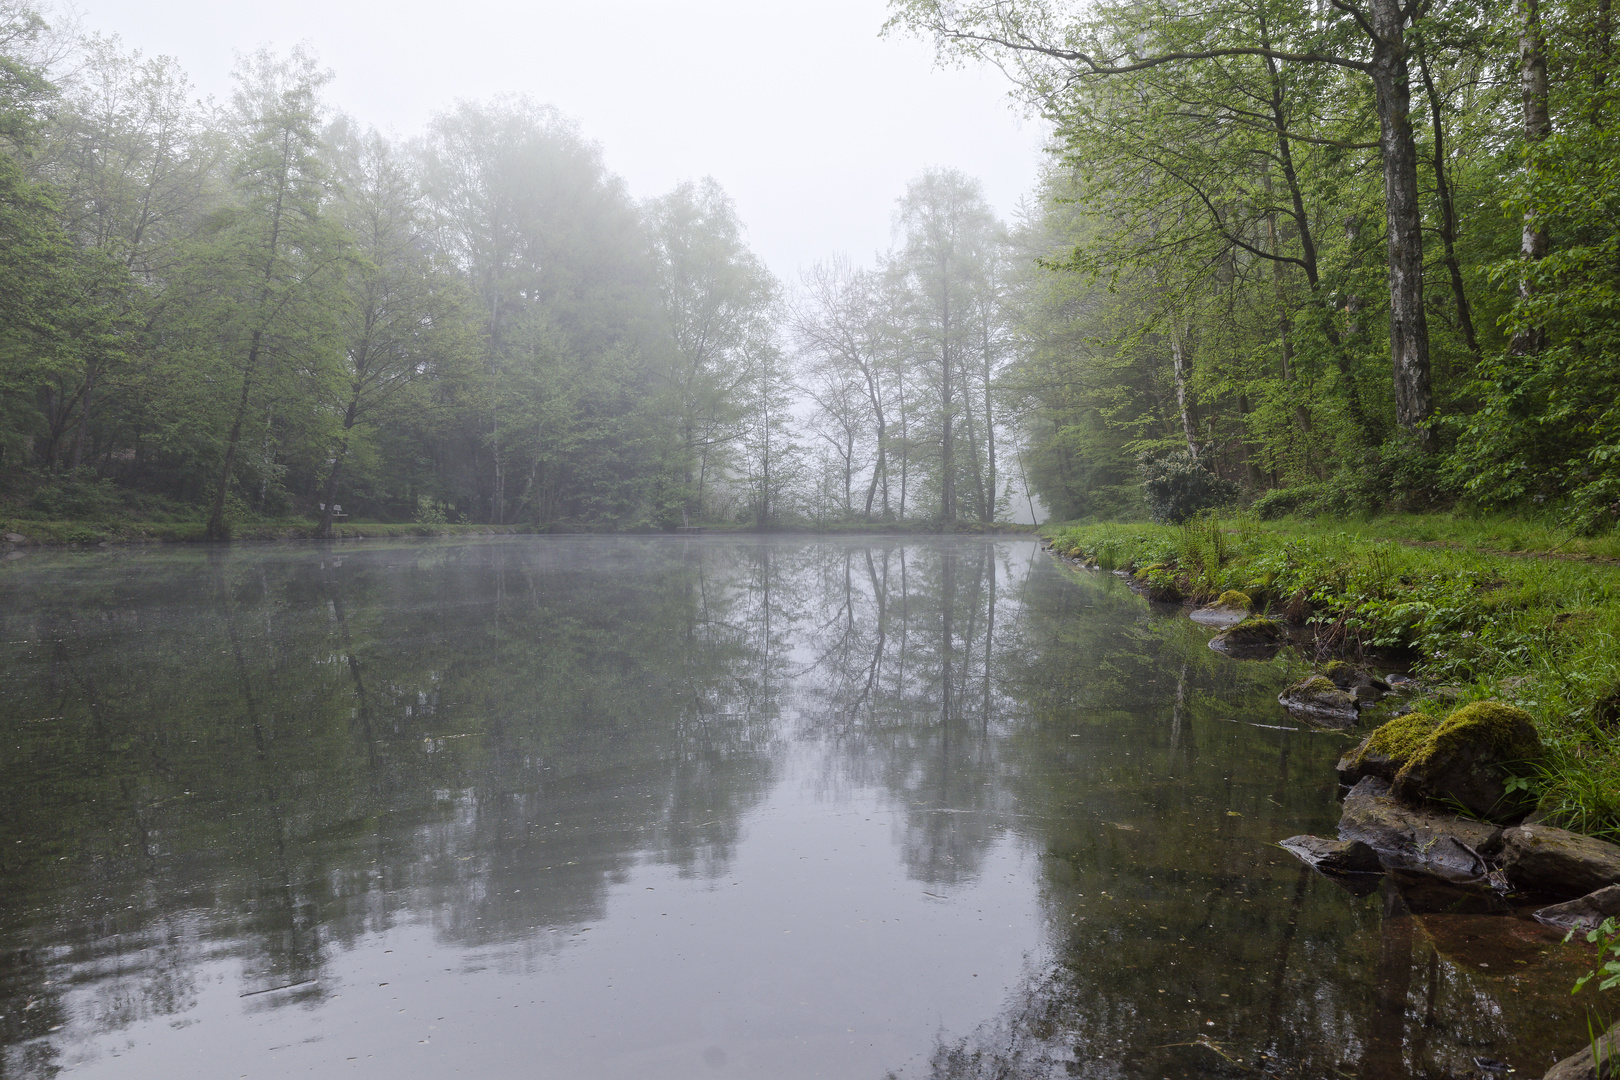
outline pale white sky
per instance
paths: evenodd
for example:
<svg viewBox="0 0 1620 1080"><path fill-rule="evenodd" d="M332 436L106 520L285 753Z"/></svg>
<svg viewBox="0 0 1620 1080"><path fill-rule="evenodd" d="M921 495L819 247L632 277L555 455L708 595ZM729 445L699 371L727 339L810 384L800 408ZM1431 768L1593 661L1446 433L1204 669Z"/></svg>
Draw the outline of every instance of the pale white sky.
<svg viewBox="0 0 1620 1080"><path fill-rule="evenodd" d="M800 267L841 250L860 263L888 245L894 202L908 180L929 165L952 166L981 179L993 204L1006 216L1035 181L1043 128L1013 105L999 72L936 68L930 43L905 36L878 37L887 13L883 0L693 0L681 3L628 0L613 5L552 0L467 0L429 4L415 0L75 0L86 28L120 35L128 46L177 57L202 94L226 99L235 52L307 42L336 74L332 102L367 123L408 136L451 101L515 91L552 104L578 120L638 198L660 193L681 179L713 174L736 200L754 247L778 275L791 282Z"/></svg>

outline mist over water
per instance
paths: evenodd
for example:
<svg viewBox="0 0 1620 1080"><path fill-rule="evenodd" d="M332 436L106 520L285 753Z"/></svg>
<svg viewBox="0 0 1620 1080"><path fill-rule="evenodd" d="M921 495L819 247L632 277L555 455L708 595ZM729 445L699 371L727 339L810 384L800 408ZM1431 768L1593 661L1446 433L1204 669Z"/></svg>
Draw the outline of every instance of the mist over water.
<svg viewBox="0 0 1620 1080"><path fill-rule="evenodd" d="M1302 868L1271 843L1299 831L1331 832L1339 736L1294 728L1272 701L1284 670L1216 656L1193 624L1155 614L1111 577L1070 579L1028 540L639 539L590 537L29 556L1 576L5 891L0 896L0 1068L7 1077L322 1075L770 1076L1208 1075L1230 1060L1277 1075L1403 1076L1462 1071L1480 1053L1530 1068L1584 1022L1564 989L1580 964L1531 922L1487 948L1465 912L1421 912L1392 887L1360 899Z"/></svg>

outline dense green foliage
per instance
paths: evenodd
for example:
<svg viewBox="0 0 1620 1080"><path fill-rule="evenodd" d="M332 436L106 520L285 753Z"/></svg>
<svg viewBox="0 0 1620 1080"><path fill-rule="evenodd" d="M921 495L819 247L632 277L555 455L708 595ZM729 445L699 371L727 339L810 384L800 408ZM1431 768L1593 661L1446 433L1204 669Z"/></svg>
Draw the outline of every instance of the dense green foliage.
<svg viewBox="0 0 1620 1080"><path fill-rule="evenodd" d="M691 524L993 523L1011 499L1003 444L1015 426L1000 397L999 375L1012 357L1012 250L976 182L949 170L926 171L901 198L901 242L876 269L814 268L793 300L750 248L732 200L709 178L638 203L576 126L550 108L515 99L456 103L413 141L393 141L328 107L322 94L330 77L305 51L244 57L228 105L200 104L173 63L124 53L116 41L62 37L22 6L0 19L0 511L13 520L98 522L111 534L203 518L183 535L216 538L307 523L317 536L338 535L351 520L553 528L666 528Z"/></svg>
<svg viewBox="0 0 1620 1080"><path fill-rule="evenodd" d="M9 513L27 519L205 520L209 537L268 522L303 518L330 536L348 519L619 527L679 524L687 509L700 517L717 474L712 446L750 435L755 416L737 403L758 398L777 287L747 248L731 202L711 181L639 206L580 131L553 111L518 100L458 104L412 143L394 142L329 109L322 96L329 75L306 53L249 55L239 63L234 97L222 108L201 102L169 60L145 60L104 39L63 40L25 8L9 8L0 35L0 469Z"/></svg>
<svg viewBox="0 0 1620 1080"><path fill-rule="evenodd" d="M1142 514L1129 467L1139 453L1179 447L1254 496L1282 490L1289 507L1319 512L1454 504L1553 511L1575 531L1608 532L1620 514L1620 248L1614 23L1607 0L1404 4L1391 0L1221 0L1193 11L1167 0L1117 0L1081 7L1054 0L953 3L893 0L893 26L932 36L944 56L996 62L1055 129L1055 158L1021 236L1028 252L1056 274L1033 272L1023 321L1028 351L1006 388L1029 418L1030 478L1057 520Z"/></svg>

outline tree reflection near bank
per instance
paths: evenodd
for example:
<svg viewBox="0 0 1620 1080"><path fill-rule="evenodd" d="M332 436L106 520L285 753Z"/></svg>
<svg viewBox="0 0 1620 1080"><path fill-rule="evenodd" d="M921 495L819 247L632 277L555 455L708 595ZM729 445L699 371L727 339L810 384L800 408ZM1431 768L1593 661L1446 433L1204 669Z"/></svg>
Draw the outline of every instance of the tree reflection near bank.
<svg viewBox="0 0 1620 1080"><path fill-rule="evenodd" d="M421 926L440 944L523 971L546 963L567 931L605 918L610 890L649 863L696 881L718 881L737 857L752 812L804 754L822 792L873 791L892 811L895 856L930 896L966 895L1000 849L1026 853L1046 936L1002 1012L974 1032L943 1032L927 1068L937 1077L1240 1075L1464 1076L1483 1055L1532 1071L1583 1034L1582 1002L1564 993L1583 959L1528 922L1478 914L1410 886L1353 898L1274 847L1280 837L1335 827L1333 764L1345 738L1292 725L1274 703L1289 661L1238 663L1207 650L1205 631L1147 606L1110 577L1069 578L1026 540L556 539L397 546L166 551L39 560L0 576L4 719L0 817L0 1076L49 1076L94 1036L195 1010L201 969L230 964L244 1010L316 1007L330 994L334 958L392 927Z"/></svg>

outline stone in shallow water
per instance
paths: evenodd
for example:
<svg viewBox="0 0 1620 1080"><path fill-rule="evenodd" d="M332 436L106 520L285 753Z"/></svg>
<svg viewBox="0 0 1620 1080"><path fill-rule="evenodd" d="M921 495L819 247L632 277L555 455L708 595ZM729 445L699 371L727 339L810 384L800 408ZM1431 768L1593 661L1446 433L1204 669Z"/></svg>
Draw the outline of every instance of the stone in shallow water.
<svg viewBox="0 0 1620 1080"><path fill-rule="evenodd" d="M1579 897L1620 882L1620 846L1595 838L1544 825L1522 825L1503 832L1503 867L1509 880L1519 889L1553 896Z"/></svg>
<svg viewBox="0 0 1620 1080"><path fill-rule="evenodd" d="M1586 931L1597 928L1605 919L1620 916L1620 884L1603 888L1575 900L1543 908L1534 912L1534 918L1543 923L1565 929Z"/></svg>
<svg viewBox="0 0 1620 1080"><path fill-rule="evenodd" d="M1339 688L1329 679L1320 675L1313 675L1285 689L1277 699L1293 716L1320 723L1328 723L1334 726L1350 726L1358 718L1357 701L1353 694Z"/></svg>
<svg viewBox="0 0 1620 1080"><path fill-rule="evenodd" d="M1228 655L1241 658L1262 656L1268 658L1276 652L1286 640L1286 633L1281 624L1266 618L1249 616L1216 636L1209 643L1210 648Z"/></svg>
<svg viewBox="0 0 1620 1080"><path fill-rule="evenodd" d="M1473 880L1488 874L1487 860L1501 847L1502 828L1448 814L1403 805L1391 796L1389 782L1371 775L1360 780L1346 797L1339 827L1342 840L1361 840L1376 850L1387 864L1452 880Z"/></svg>
<svg viewBox="0 0 1620 1080"><path fill-rule="evenodd" d="M1235 626L1249 617L1251 601L1247 595L1234 591L1227 591L1220 596L1214 604L1191 612L1189 618L1203 625L1225 628Z"/></svg>
<svg viewBox="0 0 1620 1080"><path fill-rule="evenodd" d="M1280 845L1314 868L1326 873L1337 874L1381 874L1383 869L1376 852L1367 844L1359 840L1334 840L1307 835L1300 835L1283 840Z"/></svg>

